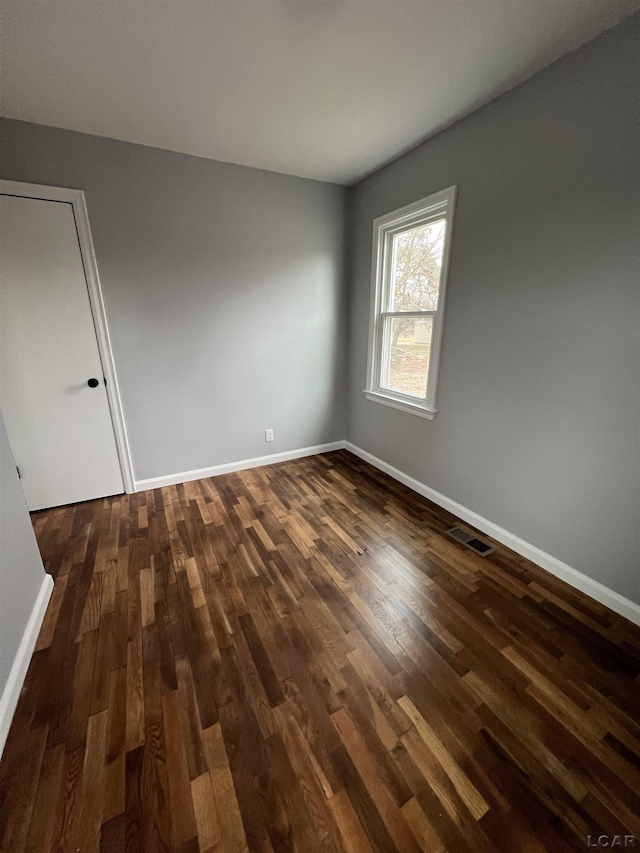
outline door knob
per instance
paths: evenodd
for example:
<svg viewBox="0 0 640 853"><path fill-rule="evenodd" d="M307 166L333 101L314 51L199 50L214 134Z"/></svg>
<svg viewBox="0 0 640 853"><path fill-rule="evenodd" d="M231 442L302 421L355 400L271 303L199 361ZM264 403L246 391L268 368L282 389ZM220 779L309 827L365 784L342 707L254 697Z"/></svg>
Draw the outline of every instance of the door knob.
<svg viewBox="0 0 640 853"><path fill-rule="evenodd" d="M98 387L99 383L99 380L95 378L90 378L87 383L89 387L93 388Z"/></svg>

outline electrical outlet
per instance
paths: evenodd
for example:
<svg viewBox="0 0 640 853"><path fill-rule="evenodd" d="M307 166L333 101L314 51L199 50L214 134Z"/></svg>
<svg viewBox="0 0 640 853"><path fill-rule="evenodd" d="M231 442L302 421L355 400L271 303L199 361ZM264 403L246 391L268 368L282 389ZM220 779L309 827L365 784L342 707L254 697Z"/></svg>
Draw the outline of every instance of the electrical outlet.
<svg viewBox="0 0 640 853"><path fill-rule="evenodd" d="M274 433L273 429L269 429L265 430L265 441L268 442L272 442L274 439Z"/></svg>

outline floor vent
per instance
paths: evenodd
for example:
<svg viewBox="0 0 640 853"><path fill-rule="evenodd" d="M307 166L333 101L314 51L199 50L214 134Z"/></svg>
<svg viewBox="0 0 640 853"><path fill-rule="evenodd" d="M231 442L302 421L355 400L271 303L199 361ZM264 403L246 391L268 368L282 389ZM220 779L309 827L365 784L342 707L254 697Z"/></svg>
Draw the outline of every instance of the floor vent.
<svg viewBox="0 0 640 853"><path fill-rule="evenodd" d="M481 556L485 556L497 550L483 541L477 538L472 534L459 527L454 527L447 531L447 535L469 548Z"/></svg>

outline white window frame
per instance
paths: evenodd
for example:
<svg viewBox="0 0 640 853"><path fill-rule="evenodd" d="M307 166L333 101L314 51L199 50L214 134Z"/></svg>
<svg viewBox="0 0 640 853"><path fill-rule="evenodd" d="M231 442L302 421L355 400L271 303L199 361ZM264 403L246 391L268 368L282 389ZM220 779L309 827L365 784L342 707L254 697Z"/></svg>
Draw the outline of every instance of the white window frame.
<svg viewBox="0 0 640 853"><path fill-rule="evenodd" d="M444 318L446 288L448 273L456 193L455 185L376 219L373 224L371 306L366 395L368 400L386 405L431 420L436 414L436 394ZM393 247L393 239L396 234L444 217L446 223L437 311L395 312L389 310ZM384 318L389 316L422 317L433 317L433 321L426 395L424 399L383 387L381 383Z"/></svg>

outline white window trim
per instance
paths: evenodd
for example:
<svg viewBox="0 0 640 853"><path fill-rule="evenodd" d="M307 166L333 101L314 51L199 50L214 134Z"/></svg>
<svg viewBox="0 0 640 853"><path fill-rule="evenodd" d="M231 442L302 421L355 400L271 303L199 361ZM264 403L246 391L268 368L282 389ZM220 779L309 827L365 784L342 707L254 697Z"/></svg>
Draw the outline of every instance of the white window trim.
<svg viewBox="0 0 640 853"><path fill-rule="evenodd" d="M452 186L376 219L373 224L371 303L369 334L366 397L369 401L380 403L432 421L436 413L436 396L444 317L445 302L457 186ZM421 399L382 387L379 382L381 371L383 316L383 307L390 278L391 245L394 234L410 227L415 227L435 219L442 218L444 213L446 224L438 303L438 310L434 312L418 312L419 314L432 313L434 318L431 344L426 399Z"/></svg>

